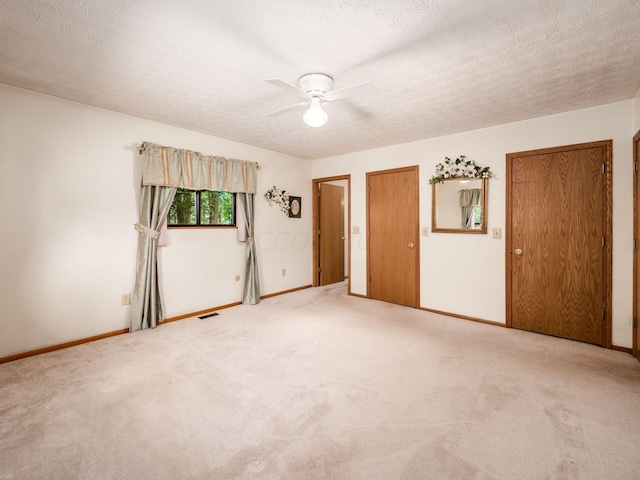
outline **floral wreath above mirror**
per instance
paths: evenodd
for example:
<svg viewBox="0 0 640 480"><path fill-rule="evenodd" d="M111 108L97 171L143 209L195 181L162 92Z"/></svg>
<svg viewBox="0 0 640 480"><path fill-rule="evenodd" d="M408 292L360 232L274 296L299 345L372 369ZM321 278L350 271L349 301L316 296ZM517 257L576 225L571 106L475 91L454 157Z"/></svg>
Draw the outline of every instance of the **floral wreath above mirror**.
<svg viewBox="0 0 640 480"><path fill-rule="evenodd" d="M271 206L275 203L284 214L289 215L290 204L289 201L289 196L285 190L278 189L275 185L273 188L269 190L265 193L265 197L268 201L269 205Z"/></svg>
<svg viewBox="0 0 640 480"><path fill-rule="evenodd" d="M429 180L432 185L440 182L444 179L451 178L475 178L484 179L489 178L494 174L490 171L490 167L481 167L476 164L474 160L467 159L466 155L461 155L454 160L453 160L448 157L445 157L445 161L436 165L436 174Z"/></svg>

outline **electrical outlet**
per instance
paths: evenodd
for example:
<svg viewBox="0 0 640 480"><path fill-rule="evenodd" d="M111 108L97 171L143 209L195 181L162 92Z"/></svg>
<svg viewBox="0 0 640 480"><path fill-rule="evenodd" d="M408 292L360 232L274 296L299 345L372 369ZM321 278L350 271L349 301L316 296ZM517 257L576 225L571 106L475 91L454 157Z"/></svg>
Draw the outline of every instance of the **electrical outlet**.
<svg viewBox="0 0 640 480"><path fill-rule="evenodd" d="M501 229L499 228L493 228L492 231L492 238L495 239L501 239Z"/></svg>
<svg viewBox="0 0 640 480"><path fill-rule="evenodd" d="M129 293L125 293L121 295L121 306L126 306L131 304L131 294Z"/></svg>
<svg viewBox="0 0 640 480"><path fill-rule="evenodd" d="M286 270L287 269L283 268L281 273L283 277L286 276Z"/></svg>

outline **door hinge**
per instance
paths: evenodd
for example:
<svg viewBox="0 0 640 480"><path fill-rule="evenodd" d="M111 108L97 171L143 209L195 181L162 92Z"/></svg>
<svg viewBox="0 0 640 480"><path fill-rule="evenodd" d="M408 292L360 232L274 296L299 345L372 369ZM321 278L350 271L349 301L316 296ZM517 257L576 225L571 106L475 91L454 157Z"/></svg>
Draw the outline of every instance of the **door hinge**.
<svg viewBox="0 0 640 480"><path fill-rule="evenodd" d="M634 171L637 172L638 170L638 162L636 161L634 161Z"/></svg>
<svg viewBox="0 0 640 480"><path fill-rule="evenodd" d="M604 236L602 238L602 247L605 247L606 243L606 240Z"/></svg>
<svg viewBox="0 0 640 480"><path fill-rule="evenodd" d="M322 273L322 268L320 267L318 267L318 273Z"/></svg>
<svg viewBox="0 0 640 480"><path fill-rule="evenodd" d="M636 250L637 250L638 246L638 242L637 239L634 238L633 243L633 249Z"/></svg>
<svg viewBox="0 0 640 480"><path fill-rule="evenodd" d="M606 312L604 308L602 311L602 321L604 322L606 318Z"/></svg>
<svg viewBox="0 0 640 480"><path fill-rule="evenodd" d="M602 172L603 174L606 173L606 164L603 163L602 166Z"/></svg>
<svg viewBox="0 0 640 480"><path fill-rule="evenodd" d="M638 328L638 319L639 318L635 317L633 319L633 328Z"/></svg>
<svg viewBox="0 0 640 480"><path fill-rule="evenodd" d="M321 230L317 230L319 231L317 233L319 237L321 234Z"/></svg>

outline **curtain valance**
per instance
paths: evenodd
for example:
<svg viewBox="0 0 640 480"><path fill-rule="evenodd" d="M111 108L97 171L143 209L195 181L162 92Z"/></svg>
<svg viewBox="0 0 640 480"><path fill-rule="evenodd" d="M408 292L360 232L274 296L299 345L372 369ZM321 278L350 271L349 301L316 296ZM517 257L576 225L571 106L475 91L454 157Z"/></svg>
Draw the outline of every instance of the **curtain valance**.
<svg viewBox="0 0 640 480"><path fill-rule="evenodd" d="M464 189L459 191L460 197L460 207L467 207L477 205L479 205L482 192L482 189Z"/></svg>
<svg viewBox="0 0 640 480"><path fill-rule="evenodd" d="M203 154L198 152L153 144L145 141L142 185L146 185L176 187L194 190L213 190L218 191L241 192L255 194L257 189L257 175L258 163Z"/></svg>

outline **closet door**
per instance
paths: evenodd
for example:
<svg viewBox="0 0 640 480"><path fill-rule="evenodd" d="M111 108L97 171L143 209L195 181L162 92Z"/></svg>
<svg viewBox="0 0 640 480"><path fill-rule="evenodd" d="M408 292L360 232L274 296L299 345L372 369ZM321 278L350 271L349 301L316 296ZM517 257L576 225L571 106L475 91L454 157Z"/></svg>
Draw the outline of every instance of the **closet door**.
<svg viewBox="0 0 640 480"><path fill-rule="evenodd" d="M368 234L367 253L368 275L368 294L369 298L415 307L419 307L419 237L418 166L399 169L367 173L367 212Z"/></svg>
<svg viewBox="0 0 640 480"><path fill-rule="evenodd" d="M512 327L610 347L611 261L611 217L610 184L611 142L607 141L507 155L508 206L507 251L507 313Z"/></svg>

